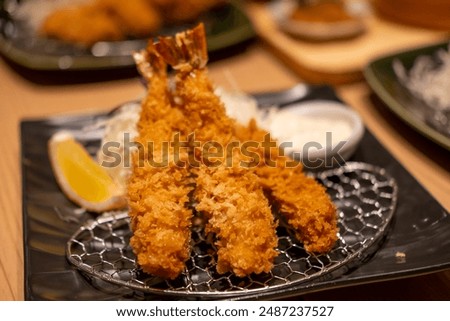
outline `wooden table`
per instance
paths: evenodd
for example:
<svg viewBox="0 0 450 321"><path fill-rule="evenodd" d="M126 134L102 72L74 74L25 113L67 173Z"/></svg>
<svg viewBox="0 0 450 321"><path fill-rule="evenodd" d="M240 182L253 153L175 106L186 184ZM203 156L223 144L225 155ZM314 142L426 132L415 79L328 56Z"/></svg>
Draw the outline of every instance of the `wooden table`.
<svg viewBox="0 0 450 321"><path fill-rule="evenodd" d="M134 70L102 73L92 72L76 74L40 73L27 71L0 60L0 95L1 99L0 116L0 148L3 152L0 158L0 176L2 180L0 191L0 216L2 220L0 227L0 300L24 300L24 266L22 234L21 174L20 172L19 123L22 118L45 117L50 115L103 110L108 110L119 103L142 96L144 92ZM360 113L366 124L384 145L430 192L446 209L450 211L450 187L449 154L416 133L392 116L388 115L382 110L365 82L338 87L337 91L343 99ZM216 83L227 88L235 88L249 92L278 90L290 87L301 80L261 44L257 42L251 44L238 53L226 58L210 63L210 74ZM349 299L415 299L419 300L450 299L450 270L423 276L329 291L306 295L300 299L340 300Z"/></svg>

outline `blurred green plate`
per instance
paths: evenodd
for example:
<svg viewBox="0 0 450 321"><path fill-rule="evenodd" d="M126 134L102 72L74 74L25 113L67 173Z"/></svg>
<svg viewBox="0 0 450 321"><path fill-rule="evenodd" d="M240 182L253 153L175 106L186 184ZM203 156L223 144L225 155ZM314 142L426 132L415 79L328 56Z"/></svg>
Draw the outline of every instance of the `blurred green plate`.
<svg viewBox="0 0 450 321"><path fill-rule="evenodd" d="M410 70L418 56L428 56L433 57L439 49L448 50L449 42L445 42L429 46L415 49L379 58L369 63L364 70L364 74L367 81L373 90L387 106L395 114L417 131L426 137L450 151L450 111L445 111L443 115L447 118L441 123L436 123L436 111L421 100L412 95L408 89L401 84L394 71L393 66L394 59L402 63L406 70Z"/></svg>
<svg viewBox="0 0 450 321"><path fill-rule="evenodd" d="M135 65L130 53L146 47L147 39L140 39L111 42L99 42L91 48L81 48L56 40L39 37L29 31L24 23L15 19L11 8L16 7L10 3L17 5L20 1L16 0L0 1L0 51L4 56L18 64L31 69L42 70L91 70L130 67ZM203 15L195 23L162 28L158 35L169 35L191 27L200 21L204 22L207 35L208 51L212 52L224 49L250 39L254 36L254 31L248 18L239 6L238 2L231 1L230 3L209 11Z"/></svg>

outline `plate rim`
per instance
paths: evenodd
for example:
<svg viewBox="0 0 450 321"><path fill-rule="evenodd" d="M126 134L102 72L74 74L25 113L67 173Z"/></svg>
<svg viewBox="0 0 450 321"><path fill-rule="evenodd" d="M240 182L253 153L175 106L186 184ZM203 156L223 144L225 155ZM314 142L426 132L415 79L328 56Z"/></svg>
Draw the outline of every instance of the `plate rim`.
<svg viewBox="0 0 450 321"><path fill-rule="evenodd" d="M363 71L364 76L372 89L388 108L404 122L422 135L446 149L450 151L450 138L442 134L432 127L412 115L402 103L389 93L386 86L380 78L378 74L382 73L386 76L386 72L380 71L381 66L392 64L394 59L399 59L399 56L414 54L415 57L428 51L431 53L436 49L449 44L450 40L445 42L440 42L436 44L404 51L400 51L396 53L383 56L373 60L367 64Z"/></svg>

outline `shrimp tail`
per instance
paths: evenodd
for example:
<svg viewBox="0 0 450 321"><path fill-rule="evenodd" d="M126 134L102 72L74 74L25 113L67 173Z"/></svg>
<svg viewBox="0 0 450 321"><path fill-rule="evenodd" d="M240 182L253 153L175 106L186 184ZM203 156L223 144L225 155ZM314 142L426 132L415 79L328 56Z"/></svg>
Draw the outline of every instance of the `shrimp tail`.
<svg viewBox="0 0 450 321"><path fill-rule="evenodd" d="M194 28L180 33L179 33L172 37L159 37L159 42L155 44L156 49L166 62L176 70L185 72L189 72L195 69L201 69L205 68L208 60L207 46L204 25L205 24L201 23Z"/></svg>
<svg viewBox="0 0 450 321"><path fill-rule="evenodd" d="M136 64L138 72L142 75L147 82L148 82L153 78L155 74L165 74L167 69L167 65L163 58L159 54L155 47L154 41L151 38L148 42L147 47L144 49L133 53L133 58Z"/></svg>

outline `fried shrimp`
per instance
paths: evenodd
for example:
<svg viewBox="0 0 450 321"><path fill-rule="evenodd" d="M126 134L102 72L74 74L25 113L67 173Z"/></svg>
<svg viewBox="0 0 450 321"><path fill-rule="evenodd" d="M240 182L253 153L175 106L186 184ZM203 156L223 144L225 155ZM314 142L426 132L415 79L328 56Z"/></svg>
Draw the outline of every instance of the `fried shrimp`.
<svg viewBox="0 0 450 321"><path fill-rule="evenodd" d="M273 260L278 254L275 249L277 245L276 226L269 203L253 171L240 165L241 155L235 149L211 163L208 152L212 149L215 156L220 149L225 150L234 140L236 123L226 115L224 105L214 93L212 84L207 76L206 64L207 56L203 24L194 29L171 37L161 37L156 49L176 71L176 88L174 94L179 102L178 107L185 114L185 122L191 124L191 130L195 137L195 141L201 144L203 148L196 148L192 151L199 164L193 167L196 177L195 199L197 203L196 210L204 214L207 219L206 232L213 232L217 239L217 273L233 272L240 277L255 273L269 272L273 265Z"/></svg>
<svg viewBox="0 0 450 321"><path fill-rule="evenodd" d="M324 253L331 250L337 239L337 223L336 208L326 192L325 188L312 178L305 175L301 164L282 154L277 146L269 150L259 149L261 160L255 171L259 178L260 183L277 205L279 211L285 218L288 224L295 230L297 239L301 241L307 251L317 253ZM269 133L258 128L254 120L246 127L240 126L236 133L241 141L251 140L260 142L264 141Z"/></svg>
<svg viewBox="0 0 450 321"><path fill-rule="evenodd" d="M181 128L183 115L179 111L171 106L167 87L166 65L156 53L151 41L147 49L135 54L135 59L139 70L149 84L148 95L142 104L142 109L138 125L138 136L136 140L139 150L133 154L132 163L133 167L131 176L128 183L129 212L133 234L130 243L137 257L137 262L145 272L165 278L175 279L185 268L185 261L190 257L191 221L193 213L186 205L189 200L188 195L192 189L188 166L179 166L180 162L175 162L175 155L164 149L164 142L168 142ZM181 161L187 155L177 155Z"/></svg>
<svg viewBox="0 0 450 321"><path fill-rule="evenodd" d="M330 251L337 239L337 224L336 209L326 192L325 188L312 178L308 177L298 170L293 170L289 168L277 167L262 167L257 169L257 173L264 188L270 192L271 197L273 197L279 208L279 212L285 217L289 225L295 230L297 239L301 241L308 252L319 253L324 253Z"/></svg>
<svg viewBox="0 0 450 321"><path fill-rule="evenodd" d="M133 234L130 243L137 257L137 262L145 272L165 278L175 279L185 268L185 263L190 254L191 227L194 211L205 218L205 233L214 235L217 252L216 271L221 274L231 272L240 277L271 271L277 254L277 222L272 212L279 212L287 223L294 229L296 236L308 252L324 253L332 248L337 238L337 226L336 209L322 185L305 175L301 164L284 155L274 141L252 121L246 126L239 125L236 121L227 116L223 103L215 92L206 70L207 55L204 29L202 24L195 28L171 37L160 37L157 43L150 41L147 49L133 55L139 70L149 85L147 97L143 100L136 141L139 150L133 154L133 169L128 185L129 212ZM174 68L174 83L169 86L167 63ZM258 143L250 155L243 147L245 143ZM180 142L184 142L184 148L174 149L176 134Z"/></svg>

